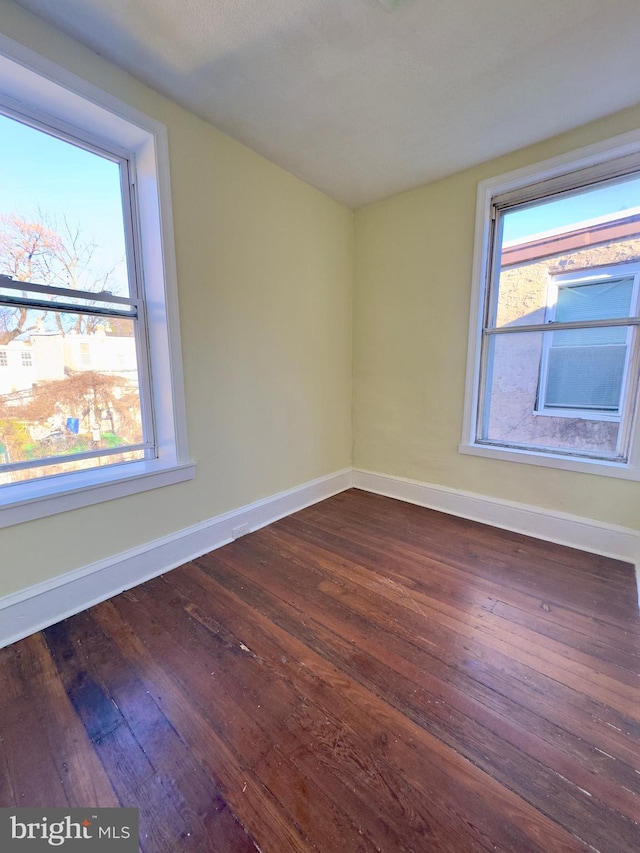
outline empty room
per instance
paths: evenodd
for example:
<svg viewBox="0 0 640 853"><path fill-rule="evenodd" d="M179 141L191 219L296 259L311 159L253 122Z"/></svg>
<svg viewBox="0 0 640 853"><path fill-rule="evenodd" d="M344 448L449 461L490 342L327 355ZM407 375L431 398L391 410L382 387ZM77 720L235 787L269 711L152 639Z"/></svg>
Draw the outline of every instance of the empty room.
<svg viewBox="0 0 640 853"><path fill-rule="evenodd" d="M636 853L640 847L640 10L636 0L134 0L0 0L0 845L3 851L62 849L157 853L477 853Z"/></svg>

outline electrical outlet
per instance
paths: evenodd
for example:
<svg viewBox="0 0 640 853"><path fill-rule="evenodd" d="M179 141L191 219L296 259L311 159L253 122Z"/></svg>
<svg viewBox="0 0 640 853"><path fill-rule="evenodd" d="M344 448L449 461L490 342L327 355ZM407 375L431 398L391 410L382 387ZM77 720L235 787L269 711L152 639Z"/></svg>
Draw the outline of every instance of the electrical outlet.
<svg viewBox="0 0 640 853"><path fill-rule="evenodd" d="M236 527L231 529L232 537L234 540L243 536L249 533L250 531L249 525L246 522Z"/></svg>

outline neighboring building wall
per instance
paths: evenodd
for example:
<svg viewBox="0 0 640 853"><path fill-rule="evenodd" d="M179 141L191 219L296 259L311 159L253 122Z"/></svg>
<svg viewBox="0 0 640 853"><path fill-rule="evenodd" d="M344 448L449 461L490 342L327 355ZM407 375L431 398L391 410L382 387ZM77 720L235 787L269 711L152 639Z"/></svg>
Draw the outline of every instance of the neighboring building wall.
<svg viewBox="0 0 640 853"><path fill-rule="evenodd" d="M138 392L136 347L134 338L120 335L107 336L105 329L101 327L91 334L34 333L28 341L15 340L0 348L0 462L4 463L64 454L71 450L96 449L100 441L114 447L116 443L135 444L141 441L141 420ZM21 472L0 473L0 485L28 478ZM61 472L65 469L52 468L38 470L38 477Z"/></svg>
<svg viewBox="0 0 640 853"><path fill-rule="evenodd" d="M6 395L30 389L35 383L65 379L68 371L78 372L92 370L97 372L120 376L134 382L138 379L135 338L125 336L109 336L101 330L88 335L33 334L28 342L15 340L8 344L0 347L0 395Z"/></svg>
<svg viewBox="0 0 640 853"><path fill-rule="evenodd" d="M134 337L120 336L108 336L103 330L99 330L93 334L71 335L64 337L64 366L75 371L93 370L98 372L114 374L135 378L137 371L136 346Z"/></svg>

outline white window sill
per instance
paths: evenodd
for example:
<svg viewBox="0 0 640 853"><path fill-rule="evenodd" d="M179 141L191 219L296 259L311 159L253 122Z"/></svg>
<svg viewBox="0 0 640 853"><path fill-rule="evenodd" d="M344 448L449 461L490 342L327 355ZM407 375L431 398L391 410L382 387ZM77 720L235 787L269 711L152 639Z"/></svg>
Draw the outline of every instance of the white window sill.
<svg viewBox="0 0 640 853"><path fill-rule="evenodd" d="M603 421L616 423L620 423L621 418L619 413L613 414L601 411L592 411L584 409L554 408L550 408L544 409L537 409L532 412L533 417L540 417L563 418L573 420L579 419L584 420Z"/></svg>
<svg viewBox="0 0 640 853"><path fill-rule="evenodd" d="M460 453L494 459L528 464L540 467L545 467L636 481L640 481L640 468L629 464L603 460L571 457L567 457L541 451L531 451L513 448L504 448L493 446L463 443L459 447Z"/></svg>
<svg viewBox="0 0 640 853"><path fill-rule="evenodd" d="M90 505L189 480L195 476L195 463L169 463L156 460L148 460L45 478L33 481L0 486L0 528Z"/></svg>

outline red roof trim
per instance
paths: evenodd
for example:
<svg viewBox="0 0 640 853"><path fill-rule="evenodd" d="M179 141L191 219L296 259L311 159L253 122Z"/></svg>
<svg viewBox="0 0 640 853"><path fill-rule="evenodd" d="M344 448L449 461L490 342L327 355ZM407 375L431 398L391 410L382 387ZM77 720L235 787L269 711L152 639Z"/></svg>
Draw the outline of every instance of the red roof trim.
<svg viewBox="0 0 640 853"><path fill-rule="evenodd" d="M502 267L523 263L552 255L562 254L584 248L633 236L640 236L640 213L632 216L575 230L552 235L535 240L503 248L501 262Z"/></svg>

